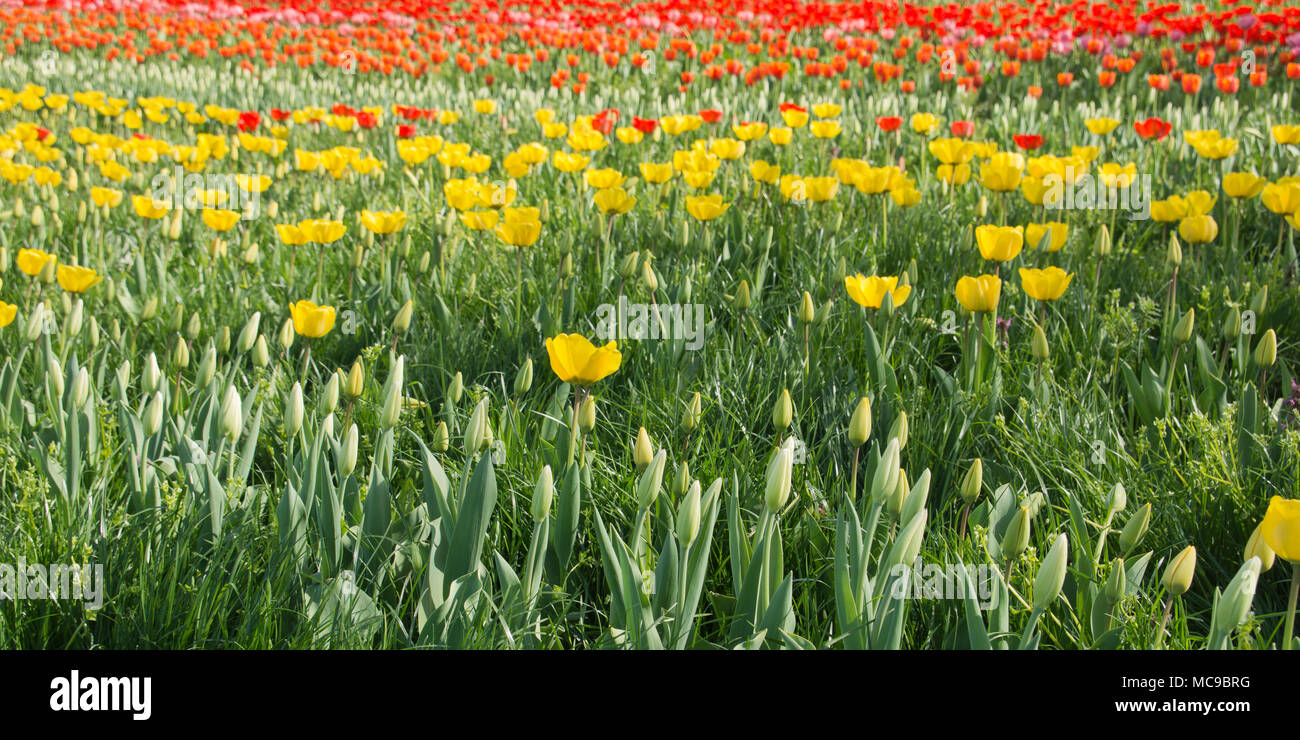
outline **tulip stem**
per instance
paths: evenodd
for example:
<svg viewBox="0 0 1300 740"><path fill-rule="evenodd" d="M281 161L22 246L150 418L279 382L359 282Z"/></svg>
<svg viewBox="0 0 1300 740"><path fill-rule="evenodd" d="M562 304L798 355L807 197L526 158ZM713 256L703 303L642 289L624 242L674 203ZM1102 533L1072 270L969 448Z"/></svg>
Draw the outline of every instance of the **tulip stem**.
<svg viewBox="0 0 1300 740"><path fill-rule="evenodd" d="M964 503L960 516L959 531L958 539L964 539L966 530L968 516L971 507L969 503Z"/></svg>
<svg viewBox="0 0 1300 740"><path fill-rule="evenodd" d="M854 452L848 500L851 503L856 500L857 486L857 479L860 448L855 446Z"/></svg>
<svg viewBox="0 0 1300 740"><path fill-rule="evenodd" d="M1284 630L1282 650L1291 650L1298 596L1300 598L1300 561L1292 563L1292 574L1287 611L1284 623Z"/></svg>
<svg viewBox="0 0 1300 740"><path fill-rule="evenodd" d="M1171 595L1167 600L1154 645L1154 649L1158 650L1163 649L1163 641L1165 630L1171 616L1174 599Z"/></svg>

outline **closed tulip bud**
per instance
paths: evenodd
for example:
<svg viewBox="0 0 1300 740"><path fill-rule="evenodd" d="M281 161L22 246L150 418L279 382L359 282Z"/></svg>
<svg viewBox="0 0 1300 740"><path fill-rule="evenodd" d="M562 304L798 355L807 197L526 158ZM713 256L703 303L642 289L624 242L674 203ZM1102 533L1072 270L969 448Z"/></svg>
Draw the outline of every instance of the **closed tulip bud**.
<svg viewBox="0 0 1300 740"><path fill-rule="evenodd" d="M849 439L854 448L861 447L870 436L871 430L871 405L868 398L862 397L856 406L851 416L849 427Z"/></svg>
<svg viewBox="0 0 1300 740"><path fill-rule="evenodd" d="M693 284L691 276L687 274L684 279L682 285L680 297L680 303L684 304L688 304L692 301L693 291Z"/></svg>
<svg viewBox="0 0 1300 740"><path fill-rule="evenodd" d="M177 304L172 314L167 327L170 332L179 332L184 324L185 318L183 305Z"/></svg>
<svg viewBox="0 0 1300 740"><path fill-rule="evenodd" d="M1046 556L1041 562L1034 580L1032 589L1033 605L1036 610L1044 611L1056 601L1060 594L1067 574L1069 547L1068 538L1065 533L1061 533L1054 540Z"/></svg>
<svg viewBox="0 0 1300 740"><path fill-rule="evenodd" d="M1194 576L1196 564L1196 550L1194 546L1188 546L1174 557L1169 563L1162 578L1161 583L1170 596L1178 596L1189 591Z"/></svg>
<svg viewBox="0 0 1300 740"><path fill-rule="evenodd" d="M680 500L680 497L684 495L689 487L691 478L687 461L683 460L678 467L675 472L671 489L671 494L674 499Z"/></svg>
<svg viewBox="0 0 1300 740"><path fill-rule="evenodd" d="M261 317L260 312L254 312L248 320L239 335L237 346L238 351L242 354L247 352L251 349L259 334Z"/></svg>
<svg viewBox="0 0 1300 740"><path fill-rule="evenodd" d="M1015 513L1007 527L1001 542L1002 555L1008 559L1017 558L1027 547L1030 539L1031 527L1031 514L1028 506L1021 505Z"/></svg>
<svg viewBox="0 0 1300 740"><path fill-rule="evenodd" d="M1097 233L1094 243L1094 252L1098 257L1103 257L1109 254L1112 248L1112 239L1107 225L1102 224Z"/></svg>
<svg viewBox="0 0 1300 740"><path fill-rule="evenodd" d="M531 387L533 380L533 362L530 356L525 361L518 370L513 385L513 390L515 395L522 395L527 393Z"/></svg>
<svg viewBox="0 0 1300 740"><path fill-rule="evenodd" d="M642 263L641 280L643 284L650 293L654 293L657 290L659 283L658 279L649 261Z"/></svg>
<svg viewBox="0 0 1300 740"><path fill-rule="evenodd" d="M1117 604L1125 597L1127 589L1127 574L1123 557L1115 557L1111 563L1110 573L1101 591L1102 598L1111 604Z"/></svg>
<svg viewBox="0 0 1300 740"><path fill-rule="evenodd" d="M535 522L542 522L548 518L554 494L553 474L550 465L545 465L542 470L535 485L531 506L531 512Z"/></svg>
<svg viewBox="0 0 1300 740"><path fill-rule="evenodd" d="M242 402L240 397L233 386L228 386L225 393L220 407L221 419L221 431L230 442L237 440L242 430L243 421L242 412Z"/></svg>
<svg viewBox="0 0 1300 740"><path fill-rule="evenodd" d="M251 265L257 262L259 254L259 247L258 243L254 242L244 250L241 257L243 261L246 265Z"/></svg>
<svg viewBox="0 0 1300 740"><path fill-rule="evenodd" d="M41 227L45 223L44 210L40 205L36 205L33 209L30 215L30 219L32 227Z"/></svg>
<svg viewBox="0 0 1300 740"><path fill-rule="evenodd" d="M846 257L841 256L836 263L835 273L833 283L836 285L843 285L848 272Z"/></svg>
<svg viewBox="0 0 1300 740"><path fill-rule="evenodd" d="M142 386L145 392L151 394L157 391L161 382L162 375L158 365L156 357L154 353L150 353L146 359L144 365L142 372Z"/></svg>
<svg viewBox="0 0 1300 740"><path fill-rule="evenodd" d="M775 452L767 468L764 501L769 510L778 514L784 506L790 494L792 482L793 466L793 451L790 444L785 444Z"/></svg>
<svg viewBox="0 0 1300 740"><path fill-rule="evenodd" d="M91 316L88 320L88 337L90 344L92 350L96 349L100 340L99 326L95 317Z"/></svg>
<svg viewBox="0 0 1300 740"><path fill-rule="evenodd" d="M476 406L467 424L464 438L465 450L465 455L474 455L488 446L490 433L488 416L489 406L489 398L484 396Z"/></svg>
<svg viewBox="0 0 1300 740"><path fill-rule="evenodd" d="M268 345L264 335L259 335L254 345L253 358L255 367L260 369L265 367L269 364L270 358Z"/></svg>
<svg viewBox="0 0 1300 740"><path fill-rule="evenodd" d="M405 356L399 356L386 383L383 403L380 418L380 424L382 429L391 429L397 425L404 401L403 393ZM484 413L484 420L486 424L486 403L483 403ZM490 428L485 426L488 435L490 435ZM490 436L487 437L490 445Z"/></svg>
<svg viewBox="0 0 1300 740"><path fill-rule="evenodd" d="M889 434L889 438L898 440L898 445L900 450L905 449L908 440L909 432L909 425L908 416L905 411L900 411L893 424Z"/></svg>
<svg viewBox="0 0 1300 740"><path fill-rule="evenodd" d="M188 366L190 357L188 346L184 338L178 338L172 354L172 362L175 367L183 369Z"/></svg>
<svg viewBox="0 0 1300 740"><path fill-rule="evenodd" d="M464 388L463 377L461 372L457 372L453 377L451 382L448 387L447 396L453 404L458 404L463 394Z"/></svg>
<svg viewBox="0 0 1300 740"><path fill-rule="evenodd" d="M46 360L46 369L47 389L52 397L61 401L65 388L65 380L61 364L55 355L47 353Z"/></svg>
<svg viewBox="0 0 1300 740"><path fill-rule="evenodd" d="M321 423L320 432L325 438L332 439L334 438L334 426L335 418L332 412L325 416Z"/></svg>
<svg viewBox="0 0 1300 740"><path fill-rule="evenodd" d="M578 416L578 425L583 434L588 434L593 431L596 423L596 403L593 396L588 395L580 406Z"/></svg>
<svg viewBox="0 0 1300 740"><path fill-rule="evenodd" d="M1257 587L1258 579L1262 569L1262 562L1257 558L1249 558L1239 569L1225 589L1213 614L1213 624L1215 631L1226 633L1233 631L1245 621L1249 613Z"/></svg>
<svg viewBox="0 0 1300 740"><path fill-rule="evenodd" d="M358 242L354 246L350 261L350 267L354 269L360 268L364 263L365 247L362 243Z"/></svg>
<svg viewBox="0 0 1300 740"><path fill-rule="evenodd" d="M1152 514L1152 505L1148 502L1132 514L1122 530L1119 541L1121 553L1127 556L1138 544L1148 528Z"/></svg>
<svg viewBox="0 0 1300 740"><path fill-rule="evenodd" d="M1226 314L1222 328L1222 335L1227 341L1235 340L1240 333L1242 320L1240 311L1237 307L1231 306Z"/></svg>
<svg viewBox="0 0 1300 740"><path fill-rule="evenodd" d="M180 210L176 210L174 216L168 224L167 235L169 239L174 241L180 238L182 231L183 224Z"/></svg>
<svg viewBox="0 0 1300 740"><path fill-rule="evenodd" d="M193 312L186 326L186 335L191 342L197 339L202 327L202 320L197 312Z"/></svg>
<svg viewBox="0 0 1300 740"><path fill-rule="evenodd" d="M888 514L893 520L897 521L901 515L905 502L910 491L910 484L905 470L900 469L897 483L893 491L886 496L885 503L885 509Z"/></svg>
<svg viewBox="0 0 1300 740"><path fill-rule="evenodd" d="M365 377L361 359L357 358L354 362L347 376L347 380L343 389L348 397L353 398L360 396L364 389L364 383Z"/></svg>
<svg viewBox="0 0 1300 740"><path fill-rule="evenodd" d="M1127 496L1126 491L1122 483L1116 483L1111 490L1108 496L1107 505L1109 514L1113 514L1121 512L1125 509L1127 501Z"/></svg>
<svg viewBox="0 0 1300 740"><path fill-rule="evenodd" d="M115 317L109 324L109 337L116 343L120 343L122 336L121 322Z"/></svg>
<svg viewBox="0 0 1300 740"><path fill-rule="evenodd" d="M1262 316L1266 311L1269 293L1269 285L1262 285L1252 298L1251 303L1251 309L1257 315Z"/></svg>
<svg viewBox="0 0 1300 740"><path fill-rule="evenodd" d="M340 388L340 381L336 373L326 382L325 388L320 401L320 410L323 415L332 414L337 408L339 400Z"/></svg>
<svg viewBox="0 0 1300 740"><path fill-rule="evenodd" d="M1187 312L1183 315L1175 326L1174 335L1175 341L1181 343L1188 341L1191 337L1194 330L1195 317L1194 308L1189 308Z"/></svg>
<svg viewBox="0 0 1300 740"><path fill-rule="evenodd" d="M816 311L810 293L804 290L799 311L799 318L801 322L805 324L812 323L816 316Z"/></svg>
<svg viewBox="0 0 1300 740"><path fill-rule="evenodd" d="M422 275L429 270L431 263L431 254L429 251L425 251L421 257L417 267L417 272Z"/></svg>
<svg viewBox="0 0 1300 740"><path fill-rule="evenodd" d="M739 285L733 300L733 306L738 310L744 311L748 309L751 305L750 289L747 280L742 280Z"/></svg>
<svg viewBox="0 0 1300 740"><path fill-rule="evenodd" d="M676 531L679 547L683 549L690 546L695 540L699 531L702 517L701 504L701 484L697 480L690 485L678 508L676 523Z"/></svg>
<svg viewBox="0 0 1300 740"><path fill-rule="evenodd" d="M8 248L0 246L0 273L5 273L8 271L10 263Z"/></svg>
<svg viewBox="0 0 1300 740"><path fill-rule="evenodd" d="M960 490L960 496L966 504L973 505L978 499L982 491L982 481L983 467L981 458L976 458L964 476Z"/></svg>
<svg viewBox="0 0 1300 740"><path fill-rule="evenodd" d="M156 393L152 395L149 403L146 408L144 418L144 432L146 437L151 437L161 428L165 403L161 393Z"/></svg>
<svg viewBox="0 0 1300 740"><path fill-rule="evenodd" d="M695 391L683 414L681 425L683 430L689 432L693 431L699 424L702 413L701 394Z"/></svg>
<svg viewBox="0 0 1300 740"><path fill-rule="evenodd" d="M43 303L37 303L27 319L25 327L24 336L28 342L34 342L42 335L45 325L45 309Z"/></svg>
<svg viewBox="0 0 1300 740"><path fill-rule="evenodd" d="M392 328L395 333L399 335L405 334L410 327L412 321L414 308L413 300L408 299L399 310L394 319L392 324Z"/></svg>
<svg viewBox="0 0 1300 740"><path fill-rule="evenodd" d="M1044 362L1050 359L1050 349L1044 329L1040 326L1035 326L1031 347L1031 353L1034 359L1040 362Z"/></svg>
<svg viewBox="0 0 1300 740"><path fill-rule="evenodd" d="M1265 572L1271 569L1275 563L1276 554L1262 537L1262 522L1253 531L1248 540L1243 555L1243 560L1248 561L1252 558L1258 558L1261 564L1260 571Z"/></svg>
<svg viewBox="0 0 1300 740"><path fill-rule="evenodd" d="M267 215L270 219L274 219L278 217L279 211L278 201L272 201L268 204L267 211Z"/></svg>
<svg viewBox="0 0 1300 740"><path fill-rule="evenodd" d="M72 391L72 409L79 409L84 406L88 397L90 388L90 377L87 369L84 366L79 368L78 372L73 382Z"/></svg>
<svg viewBox="0 0 1300 740"><path fill-rule="evenodd" d="M891 320L894 310L893 291L886 291L882 299L881 305L878 311L878 315L881 321L887 324Z"/></svg>
<svg viewBox="0 0 1300 740"><path fill-rule="evenodd" d="M51 284L56 280L57 270L56 260L48 259L44 264L38 275L40 282L47 285Z"/></svg>
<svg viewBox="0 0 1300 740"><path fill-rule="evenodd" d="M831 310L833 302L829 299L819 307L814 317L814 323L819 325L824 323Z"/></svg>
<svg viewBox="0 0 1300 740"><path fill-rule="evenodd" d="M1183 258L1181 246L1176 233L1171 233L1166 255L1166 264L1176 269L1180 266Z"/></svg>
<svg viewBox="0 0 1300 740"><path fill-rule="evenodd" d="M340 479L347 479L356 468L358 453L359 431L354 422L346 433L342 446L339 448L338 469Z"/></svg>
<svg viewBox="0 0 1300 740"><path fill-rule="evenodd" d="M72 309L72 300L70 296L67 292L60 293L60 298L63 312L66 314L70 313Z"/></svg>
<svg viewBox="0 0 1300 740"><path fill-rule="evenodd" d="M661 488L666 464L666 451L661 449L652 459L642 472L637 484L637 501L639 509L648 509L658 496Z"/></svg>
<svg viewBox="0 0 1300 740"><path fill-rule="evenodd" d="M432 441L432 447L434 451L441 452L445 452L449 447L450 439L448 427L445 421L440 421L434 431Z"/></svg>
<svg viewBox="0 0 1300 740"><path fill-rule="evenodd" d="M977 203L977 213L980 219L984 219L987 215L988 211L988 200L987 196L982 194Z"/></svg>
<svg viewBox="0 0 1300 740"><path fill-rule="evenodd" d="M621 262L619 267L620 275L624 280L631 280L636 276L640 261L640 256L639 251L634 251L629 254L625 255Z"/></svg>
<svg viewBox="0 0 1300 740"><path fill-rule="evenodd" d="M287 399L284 415L284 421L286 436L291 438L297 435L301 429L305 413L303 392L300 382L295 382L290 391Z"/></svg>
<svg viewBox="0 0 1300 740"><path fill-rule="evenodd" d="M157 296L151 296L146 301L140 313L140 321L146 321L151 319L157 314L159 303Z"/></svg>
<svg viewBox="0 0 1300 740"><path fill-rule="evenodd" d="M216 346L219 353L223 354L227 354L231 346L231 332L229 326L222 326L218 331L216 335Z"/></svg>
<svg viewBox="0 0 1300 740"><path fill-rule="evenodd" d="M1257 365L1262 368L1266 368L1270 367L1275 363L1277 355L1277 341L1274 329L1268 329L1261 338L1254 352L1254 360Z"/></svg>
<svg viewBox="0 0 1300 740"><path fill-rule="evenodd" d="M900 474L899 453L900 449L897 438L891 438L886 447L874 474L871 489L871 497L873 501L882 502L887 495L893 492Z"/></svg>
<svg viewBox="0 0 1300 740"><path fill-rule="evenodd" d="M201 359L195 379L196 387L205 387L212 379L215 375L217 357L216 348L210 343Z"/></svg>
<svg viewBox="0 0 1300 740"><path fill-rule="evenodd" d="M634 461L639 471L643 471L650 463L654 456L654 449L645 427L640 427L633 448Z"/></svg>
<svg viewBox="0 0 1300 740"><path fill-rule="evenodd" d="M787 429L791 425L793 411L791 398L788 389L783 389L774 406L772 413L772 420L774 428L780 433Z"/></svg>
<svg viewBox="0 0 1300 740"><path fill-rule="evenodd" d="M292 347L296 336L291 318L286 318L280 328L278 335L279 342L282 347L286 351Z"/></svg>

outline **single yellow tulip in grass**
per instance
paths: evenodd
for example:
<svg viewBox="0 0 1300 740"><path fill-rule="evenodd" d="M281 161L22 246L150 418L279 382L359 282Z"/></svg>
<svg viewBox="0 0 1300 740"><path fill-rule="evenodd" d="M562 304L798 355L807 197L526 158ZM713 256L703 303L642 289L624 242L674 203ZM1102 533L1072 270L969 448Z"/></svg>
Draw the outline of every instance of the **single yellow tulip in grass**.
<svg viewBox="0 0 1300 740"><path fill-rule="evenodd" d="M1283 635L1283 650L1291 649L1297 600L1300 595L1300 500L1283 498L1275 495L1271 499L1264 518L1259 528L1262 537L1267 545L1276 555L1292 564L1292 577Z"/></svg>
<svg viewBox="0 0 1300 740"><path fill-rule="evenodd" d="M611 341L602 347L598 348L581 334L562 334L546 339L545 344L553 371L561 381L578 386L589 386L617 371L620 367L622 358L615 341Z"/></svg>
<svg viewBox="0 0 1300 740"><path fill-rule="evenodd" d="M48 261L57 260L57 256L38 249L23 248L19 250L16 259L17 265L22 272L32 277L39 276Z"/></svg>
<svg viewBox="0 0 1300 740"><path fill-rule="evenodd" d="M65 290L72 293L82 293L100 282L104 278L93 269L79 266L59 265L57 269L57 279L61 287Z"/></svg>
<svg viewBox="0 0 1300 740"><path fill-rule="evenodd" d="M0 301L0 328L6 327L14 321L17 313L17 306Z"/></svg>
<svg viewBox="0 0 1300 740"><path fill-rule="evenodd" d="M335 325L336 312L334 307L326 305L318 305L309 300L301 300L295 303L290 304L292 323L295 333L308 338L320 338L329 333Z"/></svg>
<svg viewBox="0 0 1300 740"><path fill-rule="evenodd" d="M390 211L378 211L362 210L360 218L362 225L373 233L383 235L392 234L404 227L407 217L405 212L400 210Z"/></svg>
<svg viewBox="0 0 1300 740"><path fill-rule="evenodd" d="M892 295L892 302L894 307L902 306L910 295L911 285L898 286L898 276L865 276L861 274L845 276L845 285L850 298L859 305L869 308L877 309L881 307L887 293Z"/></svg>
<svg viewBox="0 0 1300 740"><path fill-rule="evenodd" d="M995 310L1000 299L1001 281L998 276L985 274L978 277L964 276L958 280L955 290L955 294L960 304L972 313L989 312Z"/></svg>
<svg viewBox="0 0 1300 740"><path fill-rule="evenodd" d="M1073 273L1068 273L1056 266L1051 266L1042 269L1022 268L1018 271L1022 280L1022 288L1031 298L1041 301L1054 301L1060 298L1068 287L1073 277Z"/></svg>
<svg viewBox="0 0 1300 740"><path fill-rule="evenodd" d="M982 225L976 228L976 239L978 248L984 259L999 262L1009 261L1019 255L1024 245L1024 231L1022 227L1003 227L992 225Z"/></svg>
<svg viewBox="0 0 1300 740"><path fill-rule="evenodd" d="M686 198L686 207L688 212L699 221L712 221L721 215L731 206L722 202L722 197L719 193L714 195L690 196Z"/></svg>

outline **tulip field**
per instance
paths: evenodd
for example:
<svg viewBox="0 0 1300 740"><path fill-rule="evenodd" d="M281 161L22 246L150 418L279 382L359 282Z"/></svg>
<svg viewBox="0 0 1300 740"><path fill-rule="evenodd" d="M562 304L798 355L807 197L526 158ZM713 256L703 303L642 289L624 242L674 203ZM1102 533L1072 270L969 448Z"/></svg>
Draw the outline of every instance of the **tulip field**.
<svg viewBox="0 0 1300 740"><path fill-rule="evenodd" d="M1300 8L1293 3L1010 2L500 2L161 0L135 2L0 3L0 648L51 649L1293 649L1300 578L1300 263Z"/></svg>

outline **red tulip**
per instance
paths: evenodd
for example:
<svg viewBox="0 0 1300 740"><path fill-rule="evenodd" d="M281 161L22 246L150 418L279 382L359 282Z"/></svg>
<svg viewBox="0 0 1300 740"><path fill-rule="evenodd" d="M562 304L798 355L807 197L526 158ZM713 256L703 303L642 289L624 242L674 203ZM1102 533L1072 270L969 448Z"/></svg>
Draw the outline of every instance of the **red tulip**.
<svg viewBox="0 0 1300 740"><path fill-rule="evenodd" d="M1135 122L1134 127L1139 136L1145 139L1158 141L1162 141L1168 136L1172 129L1172 123L1168 122L1156 117L1150 117L1142 121Z"/></svg>
<svg viewBox="0 0 1300 740"><path fill-rule="evenodd" d="M633 117L632 125L636 129L644 134L649 134L653 132L657 124L656 119L648 119L636 117Z"/></svg>
<svg viewBox="0 0 1300 740"><path fill-rule="evenodd" d="M1045 142L1042 136L1038 134L1015 134L1013 139L1017 146L1023 149L1031 151L1038 149Z"/></svg>
<svg viewBox="0 0 1300 740"><path fill-rule="evenodd" d="M714 109L706 109L699 112L700 117L707 123L716 123L720 121L723 115L722 111Z"/></svg>
<svg viewBox="0 0 1300 740"><path fill-rule="evenodd" d="M898 129L902 123L902 118L895 116L882 116L876 118L876 125L883 131L888 132L892 132Z"/></svg>
<svg viewBox="0 0 1300 740"><path fill-rule="evenodd" d="M967 138L973 135L975 127L973 121L967 120L955 120L950 125L950 130L954 136L962 138Z"/></svg>

